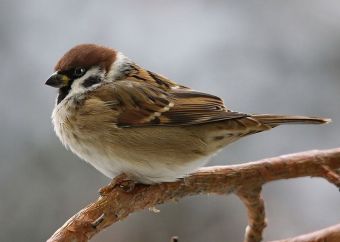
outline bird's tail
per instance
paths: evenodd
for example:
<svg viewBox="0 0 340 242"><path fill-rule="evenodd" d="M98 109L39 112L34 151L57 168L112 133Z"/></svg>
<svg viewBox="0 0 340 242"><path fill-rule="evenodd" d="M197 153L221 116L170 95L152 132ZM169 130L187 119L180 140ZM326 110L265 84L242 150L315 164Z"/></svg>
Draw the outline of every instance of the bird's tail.
<svg viewBox="0 0 340 242"><path fill-rule="evenodd" d="M273 127L283 124L325 124L331 122L331 119L327 118L315 117L300 116L288 115L283 115L263 114L255 114L251 116L256 119L262 123L270 126Z"/></svg>

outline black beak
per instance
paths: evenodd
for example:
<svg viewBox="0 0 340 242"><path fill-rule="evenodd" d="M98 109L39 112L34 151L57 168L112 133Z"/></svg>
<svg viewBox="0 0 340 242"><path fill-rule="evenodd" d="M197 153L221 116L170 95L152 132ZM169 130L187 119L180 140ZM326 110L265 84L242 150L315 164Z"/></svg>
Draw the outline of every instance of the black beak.
<svg viewBox="0 0 340 242"><path fill-rule="evenodd" d="M65 75L61 74L60 74L57 72L55 72L55 73L51 75L49 79L47 80L45 84L56 88L61 88L67 86L69 84L70 78Z"/></svg>

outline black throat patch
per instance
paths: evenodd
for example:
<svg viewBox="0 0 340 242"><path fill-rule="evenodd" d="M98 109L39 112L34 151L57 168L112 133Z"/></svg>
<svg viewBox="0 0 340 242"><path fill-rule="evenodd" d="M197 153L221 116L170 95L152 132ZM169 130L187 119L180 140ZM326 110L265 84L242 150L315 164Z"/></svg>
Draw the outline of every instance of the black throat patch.
<svg viewBox="0 0 340 242"><path fill-rule="evenodd" d="M73 82L73 81L74 80L70 81L68 85L59 89L59 93L57 99L57 104L58 104L67 96L71 89L71 86Z"/></svg>

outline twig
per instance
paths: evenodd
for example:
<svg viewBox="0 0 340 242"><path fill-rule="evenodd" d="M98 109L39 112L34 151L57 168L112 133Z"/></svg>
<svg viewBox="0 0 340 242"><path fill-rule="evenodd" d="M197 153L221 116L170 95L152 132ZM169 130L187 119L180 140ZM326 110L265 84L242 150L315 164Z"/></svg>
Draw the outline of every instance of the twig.
<svg viewBox="0 0 340 242"><path fill-rule="evenodd" d="M187 177L176 182L151 185L145 185L137 184L131 193L124 192L122 189L116 188L109 192L104 196L99 197L97 201L89 205L68 220L60 229L56 231L48 241L50 242L73 241L87 241L96 234L112 224L125 218L133 212L187 196L210 193L221 194L226 194L232 192L236 192L245 203L248 210L249 220L249 228L247 231L245 241L261 241L262 231L265 226L263 201L260 197L260 189L263 184L276 180L310 176L311 177L322 177L338 186L338 177L334 175L340 167L340 148L335 149L303 152L299 153L271 158L239 165L214 167L209 167L203 168ZM93 225L103 214L105 214L105 218L94 228Z"/></svg>
<svg viewBox="0 0 340 242"><path fill-rule="evenodd" d="M307 234L292 238L282 240L270 241L273 242L339 242L340 240L340 224L339 224L324 229Z"/></svg>
<svg viewBox="0 0 340 242"><path fill-rule="evenodd" d="M261 196L261 185L252 189L242 188L235 193L240 198L247 208L248 218L248 225L246 228L245 237L244 242L253 242L262 241L262 235L263 231L266 226L265 215L265 210L264 201Z"/></svg>

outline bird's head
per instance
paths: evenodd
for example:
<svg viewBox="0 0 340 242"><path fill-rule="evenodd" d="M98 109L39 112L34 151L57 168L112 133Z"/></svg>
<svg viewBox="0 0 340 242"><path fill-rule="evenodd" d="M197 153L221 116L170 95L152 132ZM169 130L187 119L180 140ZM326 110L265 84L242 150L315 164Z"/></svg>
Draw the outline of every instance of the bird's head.
<svg viewBox="0 0 340 242"><path fill-rule="evenodd" d="M121 60L128 59L120 53L113 49L93 44L82 44L74 47L65 53L63 57L58 62L55 67L55 71L46 82L45 84L59 89L58 103L62 101L66 96L85 92L98 86L105 82L113 81L116 75L118 75L120 65L125 62Z"/></svg>

